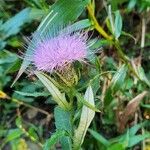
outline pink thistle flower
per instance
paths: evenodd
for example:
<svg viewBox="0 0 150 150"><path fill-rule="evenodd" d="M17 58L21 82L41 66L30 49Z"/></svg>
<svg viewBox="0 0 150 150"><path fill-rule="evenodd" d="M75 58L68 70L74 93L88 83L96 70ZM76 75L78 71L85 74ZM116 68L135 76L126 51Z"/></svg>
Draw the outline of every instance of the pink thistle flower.
<svg viewBox="0 0 150 150"><path fill-rule="evenodd" d="M36 41L37 43L33 45L32 49L33 51L32 56L30 59L32 63L36 68L36 69L41 71L52 72L55 70L63 70L63 68L69 64L71 64L76 61L84 61L84 60L87 56L88 46L87 42L88 38L87 33L75 32L77 33L71 32L73 33L63 32L54 37L45 36L47 37L45 38L41 37Z"/></svg>

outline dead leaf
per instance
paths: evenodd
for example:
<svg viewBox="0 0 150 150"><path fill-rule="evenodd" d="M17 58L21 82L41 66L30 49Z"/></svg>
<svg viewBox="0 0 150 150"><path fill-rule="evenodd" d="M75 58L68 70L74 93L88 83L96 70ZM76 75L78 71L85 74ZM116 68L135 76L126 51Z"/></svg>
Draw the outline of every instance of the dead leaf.
<svg viewBox="0 0 150 150"><path fill-rule="evenodd" d="M124 111L118 113L120 113L120 114L117 119L118 119L118 124L119 132L123 132L129 119L129 117L131 117L136 111L141 101L148 93L147 91L143 91L142 93L138 95L130 101L129 102L126 107Z"/></svg>

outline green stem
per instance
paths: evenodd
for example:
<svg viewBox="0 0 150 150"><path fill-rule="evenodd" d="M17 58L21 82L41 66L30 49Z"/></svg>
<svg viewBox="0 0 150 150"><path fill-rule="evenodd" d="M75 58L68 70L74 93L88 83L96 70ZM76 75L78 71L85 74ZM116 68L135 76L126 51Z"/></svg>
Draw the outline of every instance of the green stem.
<svg viewBox="0 0 150 150"><path fill-rule="evenodd" d="M99 24L94 14L94 12L92 4L89 4L87 7L89 14L89 15L91 18L93 22L95 29L104 37L109 40L112 40L112 37L107 34Z"/></svg>

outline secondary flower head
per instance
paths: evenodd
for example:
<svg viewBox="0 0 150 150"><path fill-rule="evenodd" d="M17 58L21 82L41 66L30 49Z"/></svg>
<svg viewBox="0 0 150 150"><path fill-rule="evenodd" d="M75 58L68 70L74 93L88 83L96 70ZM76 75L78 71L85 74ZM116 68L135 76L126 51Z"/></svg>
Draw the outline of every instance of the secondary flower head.
<svg viewBox="0 0 150 150"><path fill-rule="evenodd" d="M63 33L59 33L57 36L53 37L49 38L51 37L42 38L35 44L34 45L32 57L32 63L37 69L37 70L49 72L53 72L55 70L63 70L64 67L76 61L84 61L84 57L85 59L87 55L87 48L88 50L87 41L87 33L75 32L70 32L72 33L66 32L61 32Z"/></svg>

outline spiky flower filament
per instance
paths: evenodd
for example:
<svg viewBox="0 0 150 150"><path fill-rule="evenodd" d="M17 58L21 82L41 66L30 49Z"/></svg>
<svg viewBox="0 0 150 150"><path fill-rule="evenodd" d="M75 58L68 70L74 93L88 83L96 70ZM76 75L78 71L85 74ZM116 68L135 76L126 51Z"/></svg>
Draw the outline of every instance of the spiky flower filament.
<svg viewBox="0 0 150 150"><path fill-rule="evenodd" d="M87 32L70 32L66 30L68 32L62 32L62 29L59 33L54 36L49 36L49 32L45 35L40 36L42 35L40 33L36 33L30 45L31 52L32 50L31 55L26 57L27 58L31 61L33 66L35 70L41 71L49 73L53 73L57 74L62 81L68 86L71 86L72 84L76 84L78 80L78 76L75 71L73 66L74 62L78 61L81 62L85 62L85 58L87 58L88 54L89 43L88 42L88 36Z"/></svg>
<svg viewBox="0 0 150 150"><path fill-rule="evenodd" d="M84 57L85 59L87 55L87 48L86 41L86 37L82 35L83 36L76 34L71 33L73 34L67 34L59 35L56 37L50 39L46 39L39 42L35 48L33 54L33 64L36 66L37 70L45 71L48 72L52 72L55 70L63 70L67 65L72 63L76 61L84 61Z"/></svg>

